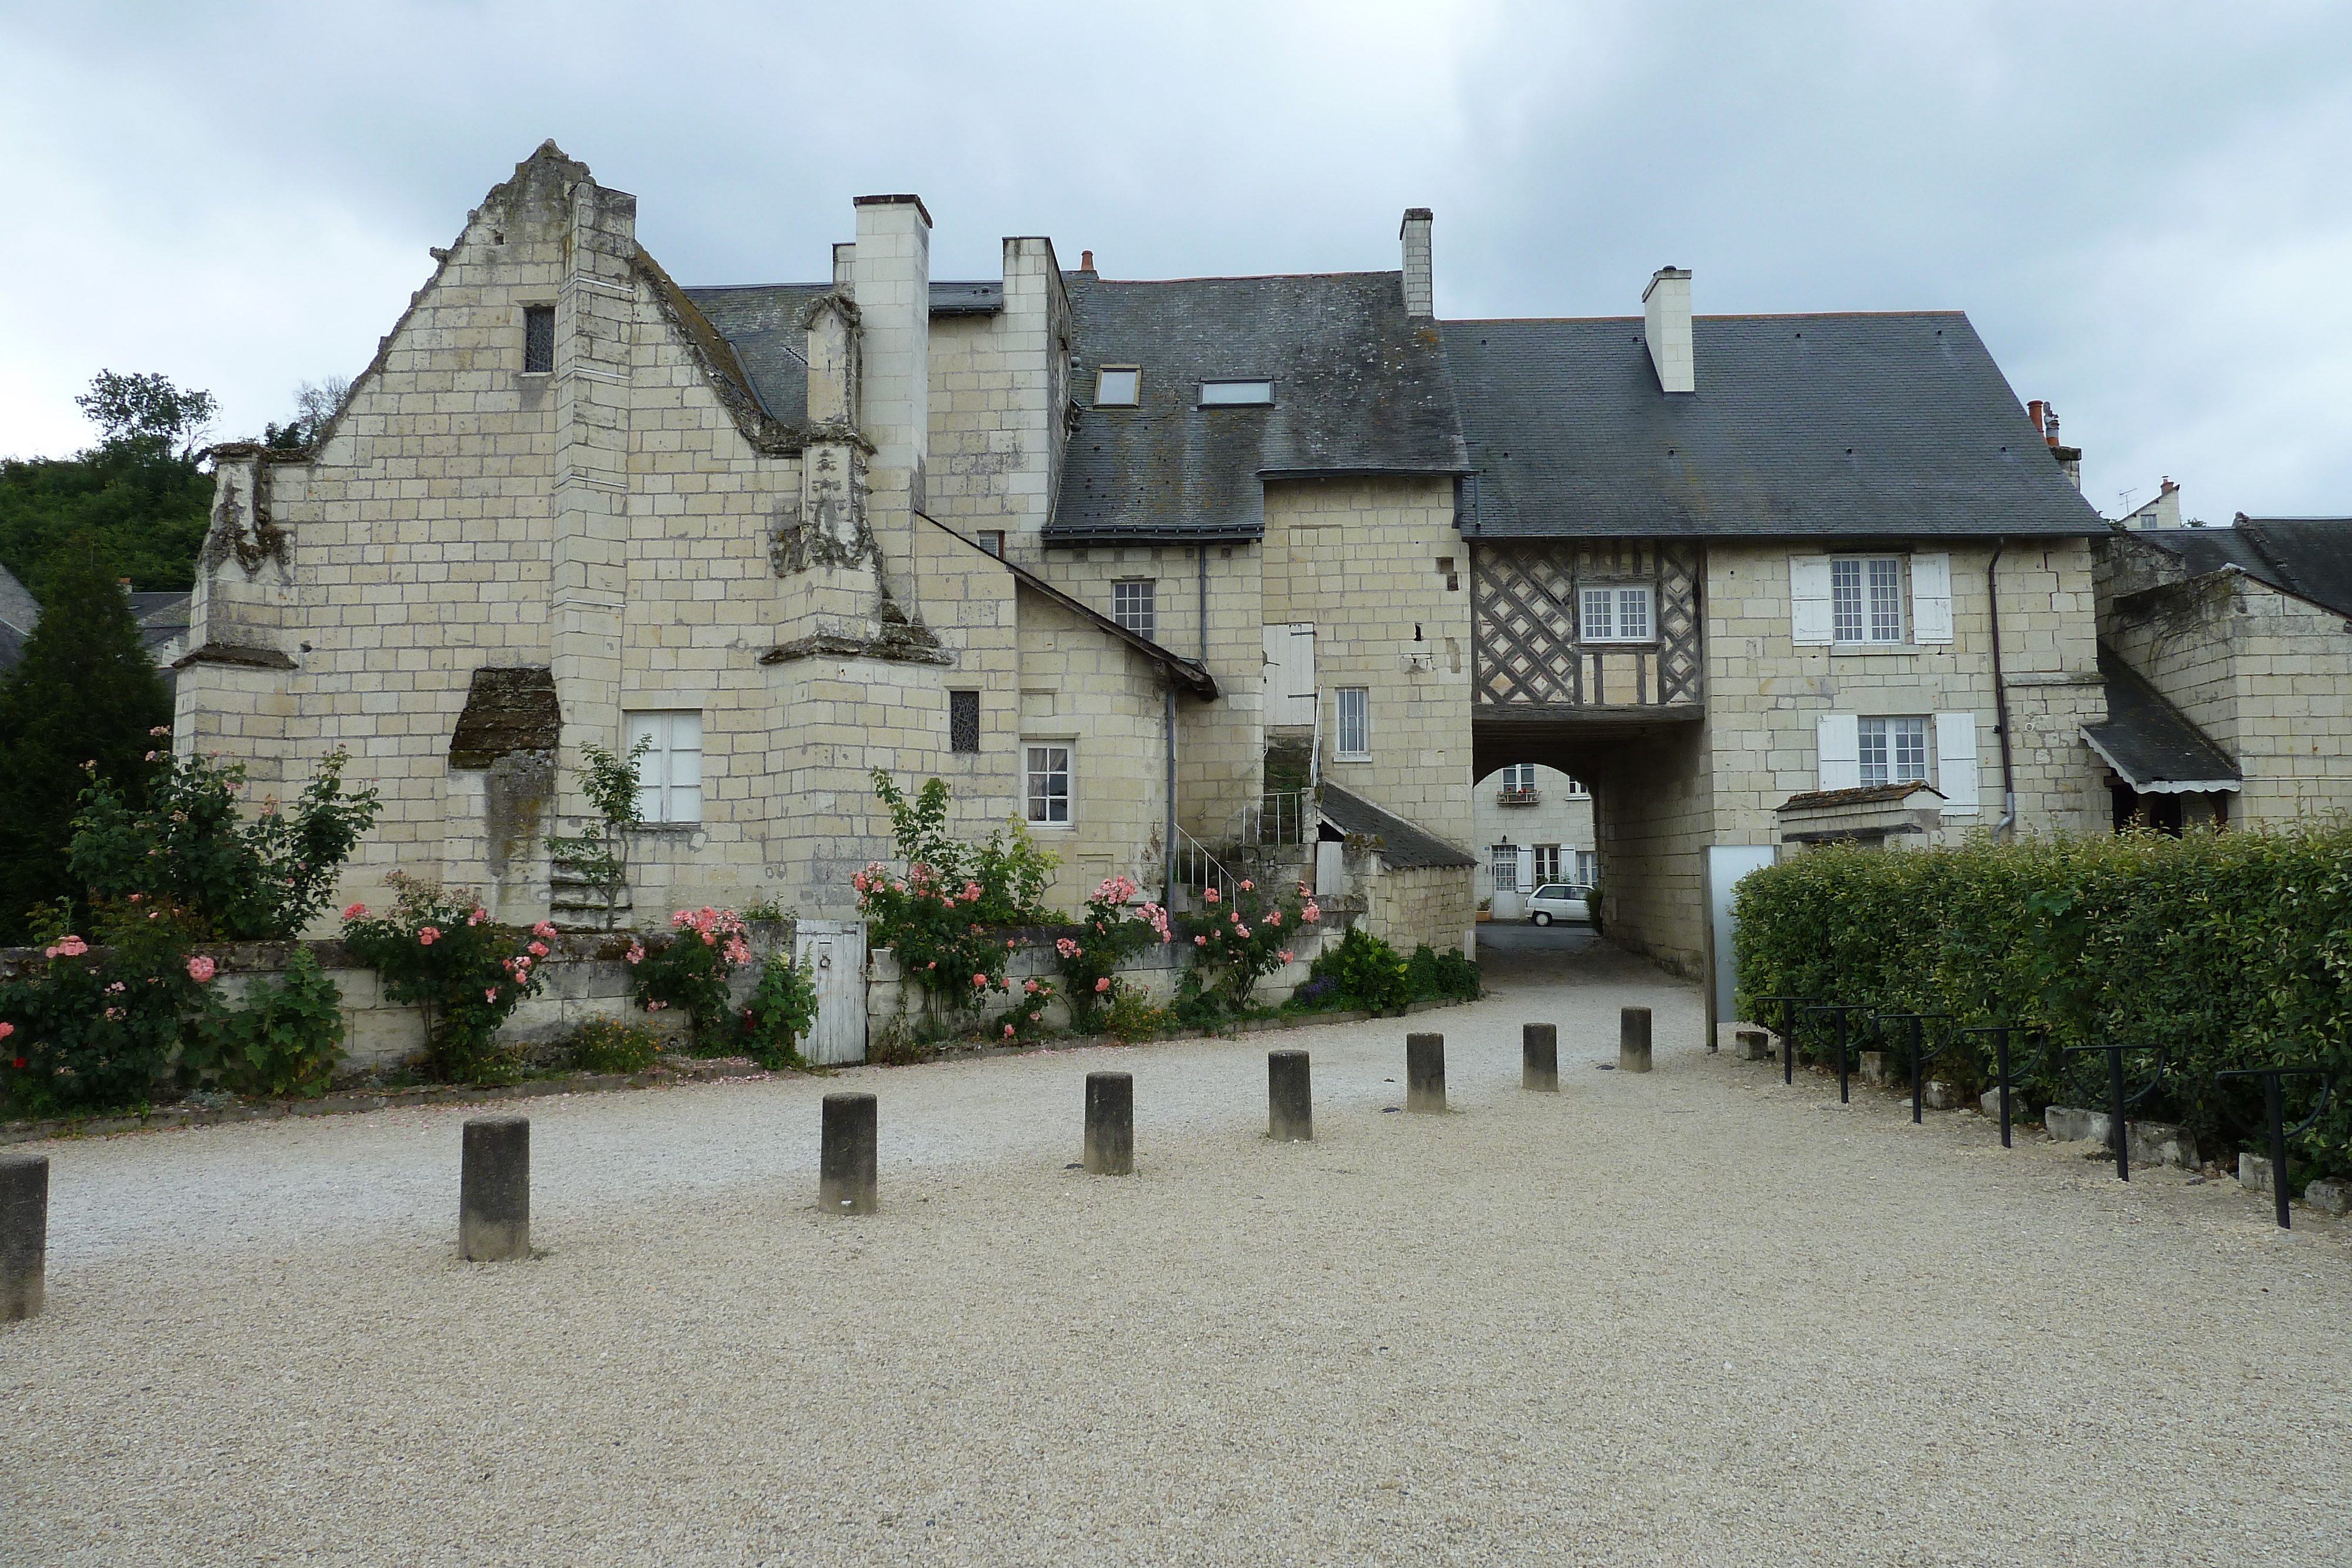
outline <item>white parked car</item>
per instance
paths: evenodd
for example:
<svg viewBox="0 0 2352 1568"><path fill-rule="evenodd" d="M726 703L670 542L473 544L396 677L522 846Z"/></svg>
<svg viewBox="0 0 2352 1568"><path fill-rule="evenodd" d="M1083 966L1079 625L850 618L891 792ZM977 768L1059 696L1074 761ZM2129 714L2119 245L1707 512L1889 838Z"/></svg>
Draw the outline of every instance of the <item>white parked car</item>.
<svg viewBox="0 0 2352 1568"><path fill-rule="evenodd" d="M1591 914L1588 901L1591 888L1563 883L1549 883L1538 887L1528 898L1529 919L1536 925L1549 925L1559 921L1590 923Z"/></svg>

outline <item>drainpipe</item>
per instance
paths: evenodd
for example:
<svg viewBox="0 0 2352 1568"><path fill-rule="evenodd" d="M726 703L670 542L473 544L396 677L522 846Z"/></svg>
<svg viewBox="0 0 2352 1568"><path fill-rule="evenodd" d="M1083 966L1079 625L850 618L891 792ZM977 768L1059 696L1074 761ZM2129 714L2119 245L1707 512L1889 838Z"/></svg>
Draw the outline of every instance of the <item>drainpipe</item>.
<svg viewBox="0 0 2352 1568"><path fill-rule="evenodd" d="M2004 814L1992 829L1996 838L2011 831L2017 816L2017 799L2014 784L2010 716L2006 695L1998 604L1997 569L2006 546L2006 538L1998 539L1987 570L1990 623L1999 740L2002 771Z"/></svg>
<svg viewBox="0 0 2352 1568"><path fill-rule="evenodd" d="M1172 673L1167 675L1165 697L1164 730L1167 803L1164 866L1165 872L1162 907L1172 911L1176 873L1177 783L1176 733L1176 693Z"/></svg>
<svg viewBox="0 0 2352 1568"><path fill-rule="evenodd" d="M1207 617L1208 591L1208 571L1206 564L1206 548L1204 543L1197 547L1198 578L1198 657L1205 668L1209 652L1209 630Z"/></svg>

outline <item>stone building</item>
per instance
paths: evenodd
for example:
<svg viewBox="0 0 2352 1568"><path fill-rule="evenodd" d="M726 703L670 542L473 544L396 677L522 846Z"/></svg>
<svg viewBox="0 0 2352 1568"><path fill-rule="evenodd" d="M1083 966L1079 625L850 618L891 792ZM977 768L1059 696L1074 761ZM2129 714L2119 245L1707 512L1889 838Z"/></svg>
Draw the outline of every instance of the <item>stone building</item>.
<svg viewBox="0 0 2352 1568"><path fill-rule="evenodd" d="M1475 844L1479 857L1475 892L1496 921L1525 918L1527 896L1538 886L1561 883L1588 887L1598 880L1598 862L1591 792L1580 781L1558 770L1534 764L1513 764L1501 768L1476 783Z"/></svg>
<svg viewBox="0 0 2352 1568"><path fill-rule="evenodd" d="M2111 697L2110 720L2085 731L2109 786L2115 825L2139 823L2173 831L2199 823L2281 826L2352 810L2352 518L2251 518L2241 514L2231 527L2153 527L2131 519L2098 547L2099 653Z"/></svg>
<svg viewBox="0 0 2352 1568"><path fill-rule="evenodd" d="M928 213L913 195L863 197L826 277L807 284L681 288L635 241L635 204L549 144L485 198L310 450L226 448L180 688L179 745L229 749L289 784L341 745L388 802L351 876L358 897L399 866L485 885L518 917L549 907L546 833L581 820L581 748L647 739L647 815L631 865L639 905L777 898L812 915L847 913L849 871L887 849L870 771L950 779L970 828L1021 818L1063 856L1062 904L1112 872L1190 882L1206 852L1282 850L1360 893L1373 927L1402 945L1471 942L1479 833L1473 780L1526 766L1587 781L1612 933L1687 974L1705 971L1732 878L1780 850L1790 800L1834 831L1841 791L1927 783L1942 801L1937 831L2103 826L2108 800L2081 729L2106 716L2094 638L2090 538L2105 531L1961 314L1694 318L1688 272L1662 269L1635 318L1442 322L1434 317L1431 214L1405 214L1397 271L1135 283L1063 265L1045 238L1005 239L1001 278L932 281Z"/></svg>

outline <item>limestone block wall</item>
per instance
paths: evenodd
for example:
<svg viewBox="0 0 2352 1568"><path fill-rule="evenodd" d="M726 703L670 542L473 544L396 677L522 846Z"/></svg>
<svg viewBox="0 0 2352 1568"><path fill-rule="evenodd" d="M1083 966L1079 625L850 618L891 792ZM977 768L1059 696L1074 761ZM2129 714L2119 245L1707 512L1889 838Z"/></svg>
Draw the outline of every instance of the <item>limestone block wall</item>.
<svg viewBox="0 0 2352 1568"><path fill-rule="evenodd" d="M1537 804L1503 804L1500 770L1476 781L1474 793L1475 841L1467 846L1479 862L1474 873L1474 897L1494 900L1493 914L1499 919L1516 918L1524 913L1524 896L1541 876L1532 859L1534 845L1557 845L1559 850L1559 875L1564 879L1574 880L1576 851L1595 851L1593 804L1590 792L1570 793L1570 786L1581 784L1556 768L1535 767ZM1492 878L1494 846L1507 841L1520 848L1517 893L1496 894Z"/></svg>
<svg viewBox="0 0 2352 1568"><path fill-rule="evenodd" d="M1045 898L1051 907L1074 912L1101 882L1115 873L1126 873L1149 889L1160 883L1167 808L1164 685L1160 665L1046 596L1027 591L1021 596L1020 745L1044 743L1069 748L1072 762L1070 824L1066 829L1031 824L1036 839L1062 860ZM1179 709L1200 706L1196 698L1179 696Z"/></svg>
<svg viewBox="0 0 2352 1568"><path fill-rule="evenodd" d="M1276 481L1266 485L1264 614L1266 622L1312 622L1318 627L1316 679L1322 706L1323 776L1466 850L1475 836L1470 773L1471 621L1467 548L1454 528L1452 486L1443 479ZM1336 691L1353 685L1369 689L1371 719L1370 761L1344 761L1336 755ZM1453 561L1452 586L1440 562Z"/></svg>
<svg viewBox="0 0 2352 1568"><path fill-rule="evenodd" d="M1687 978L1705 974L1704 862L1708 844L1730 841L1722 836L1716 804L1717 779L1706 768L1718 747L1706 725L1680 725L1617 746L1610 767L1592 780L1604 928L1610 939Z"/></svg>
<svg viewBox="0 0 2352 1568"><path fill-rule="evenodd" d="M2231 806L2231 821L2240 825L2281 825L2352 809L2352 635L2342 617L2244 575L2212 574L2117 599L2111 612L2109 639L2120 655L2238 763L2246 781Z"/></svg>
<svg viewBox="0 0 2352 1568"><path fill-rule="evenodd" d="M1986 574L1993 546L1962 541L1891 541L1857 548L1857 553L1928 551L1949 556L1952 636L1948 643L1918 642L1888 648L1800 645L1793 639L1789 560L1792 554L1818 552L1813 543L1711 544L1706 560L1707 726L1717 844L1768 844L1778 840L1772 810L1790 795L1820 788L1819 723L1824 714L1916 716L1973 715L1976 803L1957 800L1943 811L1947 830L1958 832L1999 820L2002 790ZM2010 547L1999 567L2003 668L2012 711L2021 830L2088 831L2105 825L2095 761L2075 729L2103 716L2087 540L2060 540ZM1946 757L1937 756L1933 781L1948 782Z"/></svg>
<svg viewBox="0 0 2352 1568"><path fill-rule="evenodd" d="M1384 868L1362 881L1368 905L1362 917L1364 928L1406 956L1424 943L1441 954L1457 949L1475 956L1475 901L1471 867Z"/></svg>
<svg viewBox="0 0 2352 1568"><path fill-rule="evenodd" d="M1096 547L1048 551L1040 571L1057 588L1108 617L1113 612L1114 583L1148 579L1154 584L1156 642L1181 656L1203 661L1218 683L1220 697L1212 705L1183 698L1179 705L1179 822L1185 831L1213 846L1223 841L1238 810L1258 802L1263 781L1263 590L1258 546L1244 542L1221 545ZM1206 633L1203 656L1202 581L1206 580Z"/></svg>
<svg viewBox="0 0 2352 1568"><path fill-rule="evenodd" d="M1066 294L1049 239L1018 236L1003 241L1004 308L993 316L940 317L931 323L931 444L928 497L929 515L970 535L985 529L1004 531L1008 558L1036 570L1044 555L1036 540L1058 485L1066 434L1071 319Z"/></svg>

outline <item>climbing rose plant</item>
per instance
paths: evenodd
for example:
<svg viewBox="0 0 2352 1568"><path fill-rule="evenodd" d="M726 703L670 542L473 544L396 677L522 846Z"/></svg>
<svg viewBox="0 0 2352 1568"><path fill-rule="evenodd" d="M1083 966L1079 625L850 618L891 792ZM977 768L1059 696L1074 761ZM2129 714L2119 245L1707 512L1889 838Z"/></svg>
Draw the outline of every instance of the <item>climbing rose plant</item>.
<svg viewBox="0 0 2352 1568"><path fill-rule="evenodd" d="M1203 909L1185 925L1202 966L1217 971L1216 987L1232 1008L1246 1006L1258 980L1293 959L1293 945L1306 927L1320 923L1321 911L1306 883L1298 883L1295 899L1268 896L1252 880L1242 880L1229 902L1213 886L1202 892Z"/></svg>
<svg viewBox="0 0 2352 1568"><path fill-rule="evenodd" d="M1084 909L1078 936L1059 937L1055 944L1057 964L1075 1028L1091 1029L1100 1009L1115 1002L1123 986L1115 973L1120 966L1155 941L1166 945L1174 939L1169 913L1155 903L1131 904L1141 890L1132 879L1118 874L1098 885Z"/></svg>
<svg viewBox="0 0 2352 1568"><path fill-rule="evenodd" d="M698 911L677 910L671 917L673 936L652 942L633 941L625 956L633 972L635 999L650 1013L678 1007L691 1016L698 1049L713 1053L724 1049L724 1035L730 1019L729 992L730 977L753 956L745 938L746 924L735 910L706 906Z"/></svg>
<svg viewBox="0 0 2352 1568"><path fill-rule="evenodd" d="M342 912L342 939L352 954L378 971L393 1001L419 1006L425 1016L432 1063L442 1077L454 1082L496 1082L509 1079L520 1067L519 1053L498 1045L496 1033L520 1003L541 990L539 968L557 931L543 920L527 931L494 922L470 889L444 890L437 883L393 873L395 902L391 913L376 916L356 902Z"/></svg>
<svg viewBox="0 0 2352 1568"><path fill-rule="evenodd" d="M993 995L1008 995L1005 964L1019 940L992 936L992 927L1046 919L1039 902L1055 862L1018 823L996 831L982 844L955 839L946 831L949 789L940 779L929 780L911 800L898 788L887 771L876 770L875 791L891 813L894 841L907 869L901 873L876 861L850 878L876 946L893 948L906 976L953 1016L974 1013Z"/></svg>

